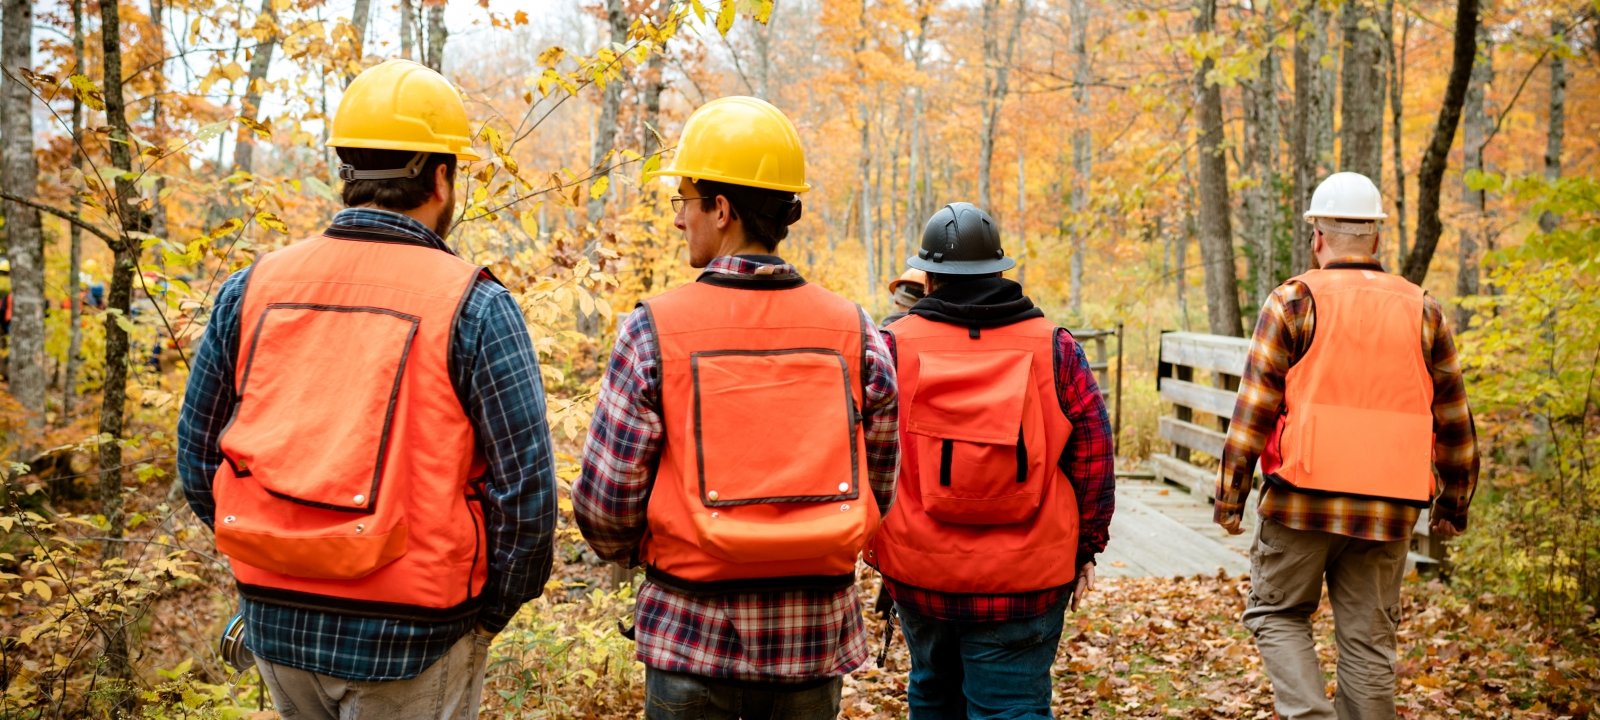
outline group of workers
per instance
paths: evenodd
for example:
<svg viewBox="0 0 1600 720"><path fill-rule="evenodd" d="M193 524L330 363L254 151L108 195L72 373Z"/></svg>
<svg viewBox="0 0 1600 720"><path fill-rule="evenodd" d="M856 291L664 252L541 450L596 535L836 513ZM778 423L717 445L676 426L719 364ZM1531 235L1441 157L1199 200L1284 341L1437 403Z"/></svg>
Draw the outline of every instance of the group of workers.
<svg viewBox="0 0 1600 720"><path fill-rule="evenodd" d="M664 177L678 179L672 204L697 280L644 301L620 323L570 496L578 529L599 558L644 570L631 630L645 673L646 718L836 718L844 677L868 661L868 642L856 574L859 560L874 567L912 658L906 696L911 718L1051 718L1052 670L1066 615L1092 590L1114 507L1114 445L1103 401L1081 347L1003 273L1016 265L984 209L954 201L930 217L910 270L890 288L902 312L878 329L858 305L807 281L779 252L810 188L799 134L784 113L761 99L726 96L691 114ZM460 162L476 160L463 101L444 77L416 63L390 60L365 71L349 85L331 126L345 206L320 235L263 255L223 283L195 358L179 424L179 470L189 502L230 561L240 596L244 639L278 710L287 718L475 718L491 641L550 579L557 514L557 484L538 360L518 303L490 272L456 256L447 245ZM1378 213L1352 213L1346 195L1368 193L1371 182L1350 192L1326 183L1312 212L1315 249L1325 265L1278 288L1264 309L1220 481L1216 519L1236 533L1258 455L1268 476L1245 621L1258 636L1283 718L1331 718L1308 625L1326 576L1339 628L1339 717L1393 717L1395 601L1411 518L1432 500L1436 529L1464 528L1476 456L1449 333L1432 298L1375 264Z"/></svg>

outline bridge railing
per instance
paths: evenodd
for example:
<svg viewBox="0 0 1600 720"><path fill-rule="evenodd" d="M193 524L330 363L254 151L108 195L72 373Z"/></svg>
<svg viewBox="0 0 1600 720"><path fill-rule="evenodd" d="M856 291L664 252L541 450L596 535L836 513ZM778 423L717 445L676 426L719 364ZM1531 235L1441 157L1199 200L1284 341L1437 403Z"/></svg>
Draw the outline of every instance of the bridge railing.
<svg viewBox="0 0 1600 720"><path fill-rule="evenodd" d="M1214 503L1218 470L1240 382L1248 356L1249 339L1188 332L1164 332L1161 337L1157 383L1160 400L1171 404L1171 412L1159 418L1159 435L1171 444L1170 452L1152 454L1150 463L1157 479L1182 487L1192 494ZM1413 532L1411 561L1420 567L1439 563L1445 556L1444 544L1430 540L1428 532L1428 510L1423 510ZM1258 488L1261 481L1258 469L1255 481Z"/></svg>

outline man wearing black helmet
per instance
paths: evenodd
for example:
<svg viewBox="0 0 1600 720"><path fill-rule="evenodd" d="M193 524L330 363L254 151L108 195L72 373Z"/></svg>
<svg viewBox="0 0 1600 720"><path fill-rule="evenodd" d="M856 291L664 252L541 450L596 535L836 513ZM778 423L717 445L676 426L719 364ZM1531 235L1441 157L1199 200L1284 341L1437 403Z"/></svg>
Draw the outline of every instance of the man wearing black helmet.
<svg viewBox="0 0 1600 720"><path fill-rule="evenodd" d="M939 210L926 225L921 251L907 263L928 273L927 296L885 331L900 380L902 471L896 500L867 553L868 561L883 574L911 652L912 666L907 692L911 718L1049 718L1052 666L1068 604L1074 609L1093 585L1095 555L1105 547L1113 507L1113 441L1104 405L1085 356L1069 332L1050 323L1016 283L1000 276L1016 262L1005 255L993 219L970 203L953 203Z"/></svg>

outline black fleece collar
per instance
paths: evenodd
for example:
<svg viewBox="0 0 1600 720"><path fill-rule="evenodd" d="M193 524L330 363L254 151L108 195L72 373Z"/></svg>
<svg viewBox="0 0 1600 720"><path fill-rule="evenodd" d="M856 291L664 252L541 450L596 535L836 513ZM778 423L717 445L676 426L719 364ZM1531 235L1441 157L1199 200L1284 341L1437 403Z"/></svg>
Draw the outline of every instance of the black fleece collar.
<svg viewBox="0 0 1600 720"><path fill-rule="evenodd" d="M1004 278L979 278L940 285L911 309L910 313L933 321L979 328L999 327L1045 315L1022 291L1020 284Z"/></svg>

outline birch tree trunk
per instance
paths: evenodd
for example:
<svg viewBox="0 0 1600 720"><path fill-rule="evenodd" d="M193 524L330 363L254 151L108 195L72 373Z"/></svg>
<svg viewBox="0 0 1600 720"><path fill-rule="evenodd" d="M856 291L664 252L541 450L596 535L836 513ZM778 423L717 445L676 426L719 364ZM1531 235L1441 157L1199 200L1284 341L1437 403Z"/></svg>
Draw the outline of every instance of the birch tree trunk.
<svg viewBox="0 0 1600 720"><path fill-rule="evenodd" d="M1439 211L1443 176L1447 168L1448 156L1461 115L1461 111L1476 54L1476 39L1478 28L1479 0L1458 0L1453 40L1451 69L1437 121L1418 172L1418 217L1415 243L1403 266L1402 274L1414 283L1421 284L1425 278L1443 229Z"/></svg>
<svg viewBox="0 0 1600 720"><path fill-rule="evenodd" d="M1207 56L1195 70L1194 97L1199 128L1199 239L1203 262L1210 333L1239 337L1243 333L1235 272L1231 230L1229 191L1226 161L1222 148L1224 140L1221 89L1216 83L1207 81L1207 75L1214 66L1214 60ZM1215 28L1216 0L1198 0L1194 29L1197 36L1209 35Z"/></svg>
<svg viewBox="0 0 1600 720"><path fill-rule="evenodd" d="M44 339L44 246L39 210L31 206L8 201L3 204L5 215L6 254L11 266L11 312L8 364L10 391L25 411L26 446L31 446L37 431L42 428L46 409L46 385ZM31 0L4 0L0 58L8 77L0 77L3 89L0 95L4 110L0 112L0 131L4 136L0 156L0 184L19 195L31 197L37 193L38 169L34 149L32 94L22 79L22 68L32 69L32 31L35 18Z"/></svg>
<svg viewBox="0 0 1600 720"><path fill-rule="evenodd" d="M82 290L80 282L82 263L82 230L78 225L69 223L69 294L70 298L69 341L62 392L63 396L62 424L68 423L76 410L77 392L77 380L82 364ZM72 0L74 68L84 68L85 58L83 15L83 0ZM71 121L71 130L74 143L72 155L73 168L82 170L83 157L78 144L82 139L83 109L81 100L74 94ZM82 217L82 197L74 192L71 203L74 216Z"/></svg>
<svg viewBox="0 0 1600 720"><path fill-rule="evenodd" d="M1564 54L1558 50L1550 55L1550 88L1548 110L1547 146L1544 158L1544 173L1547 180L1553 183L1561 178L1562 166L1562 149L1564 137L1565 100L1567 81ZM1560 217L1546 210L1539 218L1539 226L1543 232L1551 232L1560 224ZM1551 20L1551 36L1560 38L1564 29L1559 21Z"/></svg>
<svg viewBox="0 0 1600 720"><path fill-rule="evenodd" d="M359 66L365 55L365 42L371 15L371 0L355 0L351 21L354 32L356 45L354 49L355 65ZM343 75L344 86L348 86L355 76L355 72L348 70Z"/></svg>
<svg viewBox="0 0 1600 720"><path fill-rule="evenodd" d="M871 127L869 110L865 99L858 102L860 129L860 152L858 160L858 174L859 192L857 205L860 237L866 256L866 276L869 293L877 293L879 275L875 260L872 215L873 206L871 173L873 164L871 150Z"/></svg>
<svg viewBox="0 0 1600 720"><path fill-rule="evenodd" d="M400 22L400 41L401 59L412 59L414 42L413 29L415 25L414 14L414 3L418 0L399 0Z"/></svg>
<svg viewBox="0 0 1600 720"><path fill-rule="evenodd" d="M1341 12L1343 41L1342 98L1340 104L1341 129L1340 170L1361 173L1375 182L1381 182L1382 148L1384 56L1375 0L1347 0Z"/></svg>
<svg viewBox="0 0 1600 720"><path fill-rule="evenodd" d="M915 75L919 81L912 89L908 170L909 177L906 188L907 218L905 240L905 257L915 255L920 245L922 231L930 213L924 199L928 174L926 167L929 163L924 146L924 125L926 102L925 91L921 83L926 55L927 32L931 16L931 0L919 0L917 7L917 33L911 45L911 58Z"/></svg>
<svg viewBox="0 0 1600 720"><path fill-rule="evenodd" d="M1084 218L1087 202L1087 188L1092 172L1090 113L1088 102L1088 86L1091 81L1091 67L1086 42L1088 19L1087 0L1072 0L1069 6L1069 21L1071 25L1071 51L1074 57L1073 92L1075 115L1071 141L1073 172L1070 194L1071 229L1070 304L1072 316L1082 319L1082 292L1086 247L1086 232Z"/></svg>
<svg viewBox="0 0 1600 720"><path fill-rule="evenodd" d="M1020 27L1026 12L1026 0L1015 0L1013 16L1008 28L1003 28L1001 13L1003 0L985 0L982 8L984 75L984 84L982 97L978 192L981 207L987 212L991 212L991 170L999 117L1008 91L1008 77L1014 49L1020 34ZM1003 29L1007 34L1003 41L998 35Z"/></svg>
<svg viewBox="0 0 1600 720"><path fill-rule="evenodd" d="M247 76L247 84L240 113L253 121L259 121L259 110L279 32L273 0L262 0L257 16L265 19L272 28L271 35L259 43L252 56ZM234 171L253 172L254 152L256 145L256 133L247 127L241 127L236 138L234 161Z"/></svg>
<svg viewBox="0 0 1600 720"><path fill-rule="evenodd" d="M1484 247L1489 224L1486 192L1472 188L1468 181L1470 173L1487 171L1483 153L1493 125L1486 108L1486 94L1492 79L1492 44L1486 40L1481 45L1471 73L1471 80L1465 95L1463 110L1463 166L1460 181L1463 203L1472 210L1468 222L1462 224L1459 234L1459 258L1455 290L1459 299L1478 294L1480 287L1480 249ZM1468 329L1472 312L1464 304L1456 304L1456 329Z"/></svg>
<svg viewBox="0 0 1600 720"><path fill-rule="evenodd" d="M591 148L590 165L592 171L598 171L614 149L624 80L618 78L607 83L602 97L601 110L597 120L594 138ZM625 43L630 22L624 12L622 0L606 0L607 24L609 31L609 43L614 44ZM590 223L596 222L603 216L607 195L587 201L587 218ZM598 245L591 243L591 254Z"/></svg>
<svg viewBox="0 0 1600 720"><path fill-rule="evenodd" d="M1311 196L1317 184L1327 175L1332 156L1332 136L1333 94L1321 66L1327 51L1328 13L1317 0L1309 0L1300 12L1293 58L1295 107L1292 147L1295 195L1291 215L1296 218L1309 207ZM1311 245L1303 225L1297 222L1291 243L1290 275L1298 274L1310 268L1312 262Z"/></svg>

